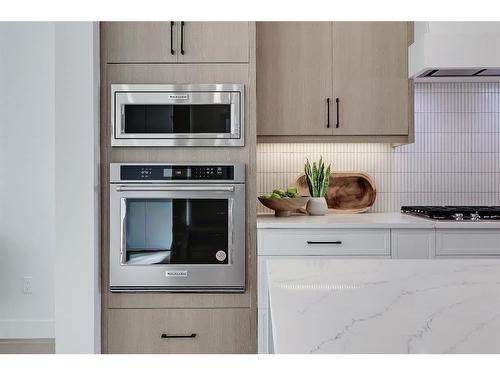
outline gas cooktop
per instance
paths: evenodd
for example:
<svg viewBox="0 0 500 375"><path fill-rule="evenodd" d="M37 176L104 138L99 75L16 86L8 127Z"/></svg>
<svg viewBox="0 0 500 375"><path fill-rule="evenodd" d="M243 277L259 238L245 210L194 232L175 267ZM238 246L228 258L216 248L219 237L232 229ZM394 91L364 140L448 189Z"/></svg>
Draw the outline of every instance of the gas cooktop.
<svg viewBox="0 0 500 375"><path fill-rule="evenodd" d="M500 206L401 206L401 212L408 214L415 215L436 220L478 221L485 220L500 220Z"/></svg>

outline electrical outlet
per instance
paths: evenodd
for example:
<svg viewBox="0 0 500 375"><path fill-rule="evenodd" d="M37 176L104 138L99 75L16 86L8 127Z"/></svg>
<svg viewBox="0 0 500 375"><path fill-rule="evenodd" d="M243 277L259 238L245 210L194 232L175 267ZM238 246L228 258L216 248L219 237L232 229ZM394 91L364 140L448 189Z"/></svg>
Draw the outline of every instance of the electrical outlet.
<svg viewBox="0 0 500 375"><path fill-rule="evenodd" d="M32 277L30 276L25 276L23 279L23 292L26 294L31 294L32 292Z"/></svg>

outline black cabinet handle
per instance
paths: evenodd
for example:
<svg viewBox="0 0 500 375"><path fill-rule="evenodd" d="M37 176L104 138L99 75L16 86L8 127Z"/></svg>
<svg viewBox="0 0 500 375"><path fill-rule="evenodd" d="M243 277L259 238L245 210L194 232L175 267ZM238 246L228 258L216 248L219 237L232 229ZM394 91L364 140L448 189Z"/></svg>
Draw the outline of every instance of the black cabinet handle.
<svg viewBox="0 0 500 375"><path fill-rule="evenodd" d="M194 338L198 335L195 333L194 333L186 335L170 335L165 333L161 335L162 340L163 339L181 339L190 338Z"/></svg>
<svg viewBox="0 0 500 375"><path fill-rule="evenodd" d="M340 102L339 98L337 98L335 99L336 103L336 128L339 128L340 124L339 117L339 102Z"/></svg>
<svg viewBox="0 0 500 375"><path fill-rule="evenodd" d="M184 49L184 26L185 22L183 21L181 21L181 53L183 56L185 52Z"/></svg>
<svg viewBox="0 0 500 375"><path fill-rule="evenodd" d="M327 126L325 127L330 128L330 98L328 98L326 99L327 103Z"/></svg>
<svg viewBox="0 0 500 375"><path fill-rule="evenodd" d="M175 53L175 51L173 47L173 31L175 24L175 22L173 21L171 21L170 26L170 42L171 52L170 50L171 55L174 55Z"/></svg>
<svg viewBox="0 0 500 375"><path fill-rule="evenodd" d="M312 245L322 245L331 244L335 244L339 245L342 244L342 241L307 241L307 244Z"/></svg>

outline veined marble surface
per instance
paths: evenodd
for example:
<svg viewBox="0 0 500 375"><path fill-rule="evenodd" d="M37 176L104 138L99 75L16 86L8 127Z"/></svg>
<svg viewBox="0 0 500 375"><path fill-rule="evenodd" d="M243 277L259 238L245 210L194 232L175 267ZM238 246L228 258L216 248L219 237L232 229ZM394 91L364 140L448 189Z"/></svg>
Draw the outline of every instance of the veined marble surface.
<svg viewBox="0 0 500 375"><path fill-rule="evenodd" d="M435 228L448 229L500 229L500 221L443 221L433 220L411 215L395 212L391 213L371 213L349 214L329 214L322 216L312 216L299 214L288 217L275 217L274 214L261 214L257 216L257 229L304 229L311 228L315 229L350 228L366 228L419 229L431 229Z"/></svg>
<svg viewBox="0 0 500 375"><path fill-rule="evenodd" d="M340 260L317 257L296 257L292 259L268 260L269 295L272 336L272 352L277 353L500 353L500 260L495 259L473 260Z"/></svg>

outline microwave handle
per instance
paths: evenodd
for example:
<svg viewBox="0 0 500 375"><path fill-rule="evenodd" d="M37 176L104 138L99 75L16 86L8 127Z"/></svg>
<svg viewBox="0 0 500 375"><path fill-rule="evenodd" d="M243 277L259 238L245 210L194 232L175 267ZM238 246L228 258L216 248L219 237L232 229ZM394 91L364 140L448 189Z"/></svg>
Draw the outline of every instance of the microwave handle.
<svg viewBox="0 0 500 375"><path fill-rule="evenodd" d="M135 187L129 186L118 186L115 190L119 192L122 191L215 191L234 192L234 186L173 186L133 186Z"/></svg>

